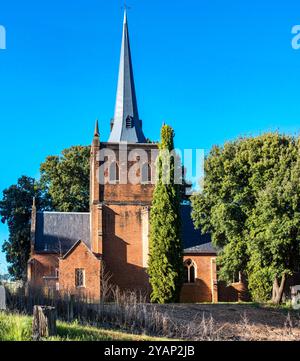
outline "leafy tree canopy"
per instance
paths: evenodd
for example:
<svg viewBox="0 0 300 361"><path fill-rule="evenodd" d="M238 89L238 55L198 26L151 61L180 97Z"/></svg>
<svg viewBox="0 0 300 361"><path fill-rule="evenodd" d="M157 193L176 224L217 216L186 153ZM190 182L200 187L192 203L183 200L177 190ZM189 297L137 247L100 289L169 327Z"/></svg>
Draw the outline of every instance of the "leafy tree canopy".
<svg viewBox="0 0 300 361"><path fill-rule="evenodd" d="M296 271L299 263L299 216L300 212L299 191L299 143L292 137L269 133L256 137L239 139L233 142L228 142L222 147L214 147L206 159L205 166L205 176L203 193L192 196L193 212L193 218L196 226L201 227L203 232L211 232L214 245L220 248L218 260L220 266L219 277L229 283L232 279L233 274L242 271L248 276L250 290L254 299L268 299L273 288L273 301L278 303L281 298L286 274Z"/></svg>
<svg viewBox="0 0 300 361"><path fill-rule="evenodd" d="M23 176L18 181L16 185L13 185L3 191L3 198L0 202L0 214L2 223L7 223L9 230L9 239L3 243L3 250L6 254L7 261L10 264L8 268L10 275L15 279L21 279L25 277L30 250L30 224L33 199L35 196L37 206L42 210L48 208L49 204L42 191L35 183L34 179L29 177Z"/></svg>
<svg viewBox="0 0 300 361"><path fill-rule="evenodd" d="M42 189L47 193L51 199L53 208L57 211L68 212L84 212L89 211L89 188L90 166L89 162L90 152L90 147L74 146L70 148L63 150L61 156L49 156L40 168L41 174L40 184Z"/></svg>
<svg viewBox="0 0 300 361"><path fill-rule="evenodd" d="M38 210L50 210L70 212L73 211L83 212L89 210L89 157L90 147L75 146L63 151L61 156L49 156L41 166L41 177L40 181L36 181L32 178L24 176L20 178L16 184L11 186L3 191L3 198L0 202L0 215L2 218L2 222L7 224L9 229L9 239L3 243L3 250L6 254L6 258L9 265L8 269L11 276L15 279L21 279L25 277L30 250L30 226L33 197L36 197L36 205Z"/></svg>

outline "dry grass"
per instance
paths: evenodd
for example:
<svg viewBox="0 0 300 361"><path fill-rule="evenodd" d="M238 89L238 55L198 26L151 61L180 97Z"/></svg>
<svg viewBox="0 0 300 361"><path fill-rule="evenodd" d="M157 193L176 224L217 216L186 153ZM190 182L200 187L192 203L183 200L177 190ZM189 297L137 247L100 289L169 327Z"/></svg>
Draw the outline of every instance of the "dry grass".
<svg viewBox="0 0 300 361"><path fill-rule="evenodd" d="M289 313L285 310L244 304L219 304L213 305L209 304L187 305L178 304L174 305L155 305L147 303L143 295L132 291L123 292L117 287L111 287L105 298L96 304L87 298L75 298L66 294L62 296L55 293L46 294L40 290L34 289L25 290L21 288L15 293L10 294L8 298L10 309L31 315L34 305L47 305L56 307L59 319L63 321L72 322L76 319L80 324L109 329L115 329L135 334L195 341L206 340L210 341L223 340L239 340L243 341L264 340L300 340L300 314L294 311Z"/></svg>
<svg viewBox="0 0 300 361"><path fill-rule="evenodd" d="M179 304L177 305L169 306L163 305L159 306L160 312L166 312L172 320L185 324L190 324L192 321L185 321L192 319L194 324L202 324L202 330L208 327L208 323L211 324L209 333L212 337L204 337L203 339L243 341L278 341L282 340L289 341L300 340L300 313L293 310L286 311L286 309L270 307L266 305L256 306L249 304ZM200 330L196 332L192 332L190 339L198 340L202 338ZM203 326L202 319L206 319L206 324Z"/></svg>
<svg viewBox="0 0 300 361"><path fill-rule="evenodd" d="M218 332L212 317L206 318L204 314L200 322L194 320L185 324L172 318L167 312L161 311L159 305L151 305L146 302L146 298L141 294L131 291L123 292L117 287L112 287L109 299L110 303L106 300L102 300L98 303L93 303L87 299L70 297L66 294L62 296L55 293L45 293L39 289L27 289L19 288L17 292L8 295L8 300L10 311L31 315L34 305L43 305L52 306L56 308L59 320L63 321L72 322L75 320L82 324L87 324L96 327L102 327L116 329L136 334L176 339L205 340L214 340L219 339Z"/></svg>
<svg viewBox="0 0 300 361"><path fill-rule="evenodd" d="M244 341L295 341L300 340L300 331L299 327L300 325L299 321L297 322L292 322L292 318L289 312L284 323L281 327L273 327L266 324L257 325L250 322L246 312L244 313L241 319L241 322L237 324L236 328L237 330L237 335L240 335L238 339Z"/></svg>

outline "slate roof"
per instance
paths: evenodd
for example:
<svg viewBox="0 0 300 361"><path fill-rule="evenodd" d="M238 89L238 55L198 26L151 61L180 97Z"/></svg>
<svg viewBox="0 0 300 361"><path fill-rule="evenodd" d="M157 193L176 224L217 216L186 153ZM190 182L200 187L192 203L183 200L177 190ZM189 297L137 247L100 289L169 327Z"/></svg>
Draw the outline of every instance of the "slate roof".
<svg viewBox="0 0 300 361"><path fill-rule="evenodd" d="M89 247L91 246L90 241L90 213L71 213L49 212L37 212L35 239L35 252L45 252L66 253L74 244L80 240L84 242Z"/></svg>
<svg viewBox="0 0 300 361"><path fill-rule="evenodd" d="M64 254L70 250L79 240L83 241L89 248L91 247L90 240L90 213L71 213L49 212L37 212L35 239L35 251L38 253L60 253ZM195 230L191 216L191 208L188 204L181 207L182 227L182 237L184 245L184 253L216 253L216 252L211 243L210 235L202 235L200 230Z"/></svg>
<svg viewBox="0 0 300 361"><path fill-rule="evenodd" d="M184 246L184 253L216 253L216 249L213 246L211 242L211 236L208 234L202 235L201 231L195 229L191 215L192 210L190 205L182 205L181 208L182 233L182 237Z"/></svg>

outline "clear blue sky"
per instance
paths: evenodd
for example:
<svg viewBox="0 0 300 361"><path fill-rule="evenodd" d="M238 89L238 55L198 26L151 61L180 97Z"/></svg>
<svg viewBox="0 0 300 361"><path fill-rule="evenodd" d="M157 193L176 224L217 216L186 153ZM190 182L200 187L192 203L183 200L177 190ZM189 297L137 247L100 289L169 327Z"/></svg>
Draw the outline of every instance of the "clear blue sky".
<svg viewBox="0 0 300 361"><path fill-rule="evenodd" d="M128 15L139 109L146 136L154 140L159 139L159 130L163 121L172 125L176 132L176 146L183 148L204 148L207 152L213 144L221 144L240 135L258 134L265 131L274 130L296 134L300 127L300 52L291 48L291 27L300 23L300 0L271 1L253 0L163 0L127 0L132 8ZM0 191L13 184L20 175L38 176L39 165L49 154L57 154L64 148L77 144L90 144L95 118L99 117L102 140L107 140L110 120L113 115L114 107L123 17L121 0L26 0L0 1L0 24L5 26L7 33L7 51L0 50L0 83L1 164ZM0 225L0 245L7 236L6 227ZM5 270L4 256L0 254L0 273Z"/></svg>

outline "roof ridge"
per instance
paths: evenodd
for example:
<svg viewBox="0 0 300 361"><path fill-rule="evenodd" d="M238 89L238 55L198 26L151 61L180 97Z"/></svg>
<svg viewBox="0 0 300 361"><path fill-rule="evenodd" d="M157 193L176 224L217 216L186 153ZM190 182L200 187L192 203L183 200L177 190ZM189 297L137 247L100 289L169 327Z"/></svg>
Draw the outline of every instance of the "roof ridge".
<svg viewBox="0 0 300 361"><path fill-rule="evenodd" d="M36 213L43 214L80 214L84 215L82 214L86 214L90 215L92 213L90 212L67 212L51 211L39 211Z"/></svg>

